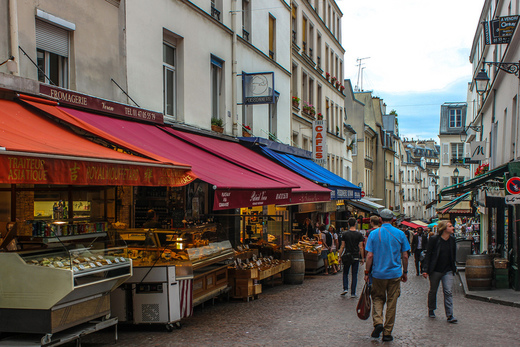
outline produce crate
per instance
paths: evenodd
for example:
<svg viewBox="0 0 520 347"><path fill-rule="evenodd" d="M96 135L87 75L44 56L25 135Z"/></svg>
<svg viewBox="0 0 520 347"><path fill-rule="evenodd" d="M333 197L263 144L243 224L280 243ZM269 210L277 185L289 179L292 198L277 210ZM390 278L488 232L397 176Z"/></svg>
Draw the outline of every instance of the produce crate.
<svg viewBox="0 0 520 347"><path fill-rule="evenodd" d="M234 280L233 291L233 298L243 299L248 301L252 298L257 298L257 295L262 292L262 285L254 282L257 282L253 279L238 279L238 278Z"/></svg>
<svg viewBox="0 0 520 347"><path fill-rule="evenodd" d="M260 280L264 279L271 276L272 274L272 268L266 268L260 271L259 270L257 279Z"/></svg>
<svg viewBox="0 0 520 347"><path fill-rule="evenodd" d="M508 260L506 259L495 258L494 261L494 265L495 269L507 269L508 267Z"/></svg>
<svg viewBox="0 0 520 347"><path fill-rule="evenodd" d="M229 271L229 277L249 279L252 278L257 278L258 276L258 272L259 272L257 268L250 269L246 269L242 270L243 269L238 269L230 268Z"/></svg>

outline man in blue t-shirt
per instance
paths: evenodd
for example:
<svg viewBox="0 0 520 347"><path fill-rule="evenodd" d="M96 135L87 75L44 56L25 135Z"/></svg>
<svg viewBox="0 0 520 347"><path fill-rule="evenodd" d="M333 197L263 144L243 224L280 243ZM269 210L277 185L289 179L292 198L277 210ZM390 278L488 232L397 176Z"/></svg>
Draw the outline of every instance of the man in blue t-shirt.
<svg viewBox="0 0 520 347"><path fill-rule="evenodd" d="M410 245L404 233L400 230L392 226L391 222L394 216L393 212L388 209L384 209L379 213L383 223L380 228L373 230L368 237L366 248L367 253L366 262L365 281L369 281L369 275L371 272L372 280L372 285L371 294L373 302L373 321L374 329L371 336L377 339L383 331L383 341L393 341L392 335L391 335L395 321L396 308L397 302L400 292L400 282L407 282L408 252L410 249ZM386 307L385 320L383 326L383 309L386 301Z"/></svg>

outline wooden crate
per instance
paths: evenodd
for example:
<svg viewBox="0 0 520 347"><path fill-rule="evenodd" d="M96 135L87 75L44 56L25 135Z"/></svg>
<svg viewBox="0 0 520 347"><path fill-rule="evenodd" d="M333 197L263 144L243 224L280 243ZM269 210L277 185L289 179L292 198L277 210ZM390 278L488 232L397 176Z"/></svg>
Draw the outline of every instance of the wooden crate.
<svg viewBox="0 0 520 347"><path fill-rule="evenodd" d="M494 260L494 265L495 269L507 269L508 265L508 260L506 259L501 259L497 258L495 259Z"/></svg>
<svg viewBox="0 0 520 347"><path fill-rule="evenodd" d="M271 276L272 274L272 268L266 268L260 271L259 270L257 279L260 280L264 279Z"/></svg>
<svg viewBox="0 0 520 347"><path fill-rule="evenodd" d="M230 268L229 271L229 276L235 278L242 278L246 279L251 278L257 278L258 276L258 270L257 268L242 270L243 269L238 269Z"/></svg>

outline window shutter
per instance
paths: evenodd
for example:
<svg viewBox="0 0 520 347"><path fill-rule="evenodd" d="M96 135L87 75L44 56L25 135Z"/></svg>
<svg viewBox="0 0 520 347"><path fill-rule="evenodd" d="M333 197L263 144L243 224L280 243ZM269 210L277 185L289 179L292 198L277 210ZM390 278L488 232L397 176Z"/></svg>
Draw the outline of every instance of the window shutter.
<svg viewBox="0 0 520 347"><path fill-rule="evenodd" d="M449 179L451 178L447 177L443 177L443 186L444 188L449 186Z"/></svg>
<svg viewBox="0 0 520 347"><path fill-rule="evenodd" d="M65 57L68 57L69 49L69 35L68 31L46 22L40 20L36 20L36 43L37 49L40 49L52 53Z"/></svg>
<svg viewBox="0 0 520 347"><path fill-rule="evenodd" d="M449 165L449 144L442 144L442 164L445 165Z"/></svg>

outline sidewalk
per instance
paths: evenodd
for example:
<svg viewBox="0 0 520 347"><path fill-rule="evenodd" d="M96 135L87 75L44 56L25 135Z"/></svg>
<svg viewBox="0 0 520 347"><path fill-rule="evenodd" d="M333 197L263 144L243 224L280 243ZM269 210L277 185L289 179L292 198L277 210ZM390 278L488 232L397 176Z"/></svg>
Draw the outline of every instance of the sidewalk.
<svg viewBox="0 0 520 347"><path fill-rule="evenodd" d="M503 289L481 290L469 290L467 285L465 273L464 268L458 267L458 274L464 290L465 297L472 299L504 305L516 307L520 307L520 291L516 291L512 289Z"/></svg>

